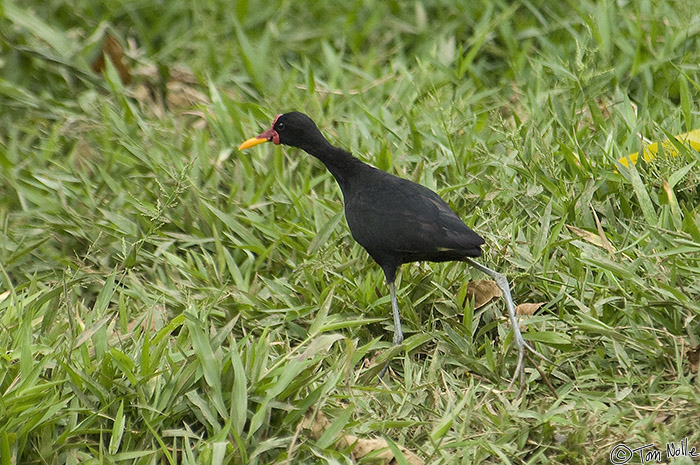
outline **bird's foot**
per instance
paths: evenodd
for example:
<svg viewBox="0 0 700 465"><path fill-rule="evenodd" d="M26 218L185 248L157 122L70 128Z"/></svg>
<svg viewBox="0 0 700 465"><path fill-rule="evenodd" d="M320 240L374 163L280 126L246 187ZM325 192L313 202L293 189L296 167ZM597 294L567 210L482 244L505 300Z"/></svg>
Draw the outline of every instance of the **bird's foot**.
<svg viewBox="0 0 700 465"><path fill-rule="evenodd" d="M543 360L555 366L556 364L540 353L524 340L518 328L515 332L516 345L518 349L518 360L513 378L509 384L507 389L510 390L519 376L520 380L520 387L516 399L520 397L524 389L525 381L524 359L528 351ZM547 381L548 385L551 384ZM531 360L529 356L527 358Z"/></svg>

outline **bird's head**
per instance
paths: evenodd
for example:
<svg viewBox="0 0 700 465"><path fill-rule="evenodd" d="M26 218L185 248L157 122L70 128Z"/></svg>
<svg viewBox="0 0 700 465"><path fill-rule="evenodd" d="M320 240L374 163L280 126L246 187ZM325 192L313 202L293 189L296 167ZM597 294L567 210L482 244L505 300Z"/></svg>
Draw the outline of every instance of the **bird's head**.
<svg viewBox="0 0 700 465"><path fill-rule="evenodd" d="M304 148L309 142L324 139L313 120L304 114L296 111L278 115L273 122L271 127L266 131L253 138L248 139L240 145L239 150L243 150L270 141L278 145L281 144L300 148Z"/></svg>

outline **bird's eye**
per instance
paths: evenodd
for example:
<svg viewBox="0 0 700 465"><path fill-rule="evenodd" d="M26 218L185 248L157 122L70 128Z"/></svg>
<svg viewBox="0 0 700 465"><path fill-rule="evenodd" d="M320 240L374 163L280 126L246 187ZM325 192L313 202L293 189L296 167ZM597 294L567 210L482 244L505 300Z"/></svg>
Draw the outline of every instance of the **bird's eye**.
<svg viewBox="0 0 700 465"><path fill-rule="evenodd" d="M283 122L278 122L277 126L277 130L284 130L285 126Z"/></svg>

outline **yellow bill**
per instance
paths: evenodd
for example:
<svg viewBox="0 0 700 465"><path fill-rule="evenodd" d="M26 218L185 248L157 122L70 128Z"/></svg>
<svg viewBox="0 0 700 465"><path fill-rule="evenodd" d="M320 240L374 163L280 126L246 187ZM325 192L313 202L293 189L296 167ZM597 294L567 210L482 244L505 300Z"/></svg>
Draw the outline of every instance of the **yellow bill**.
<svg viewBox="0 0 700 465"><path fill-rule="evenodd" d="M269 141L267 140L269 139L263 138L254 137L249 139L244 142L239 146L238 150L244 150L255 146Z"/></svg>

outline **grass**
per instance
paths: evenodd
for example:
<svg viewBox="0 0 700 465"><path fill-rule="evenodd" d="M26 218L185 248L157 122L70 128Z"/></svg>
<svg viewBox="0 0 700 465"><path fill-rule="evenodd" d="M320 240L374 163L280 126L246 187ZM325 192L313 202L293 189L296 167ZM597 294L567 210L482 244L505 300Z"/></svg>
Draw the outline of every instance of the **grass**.
<svg viewBox="0 0 700 465"><path fill-rule="evenodd" d="M633 449L651 443L666 456L666 444L687 438L690 446L700 447L697 362L688 351L700 345L700 228L698 152L681 145L678 157L663 157L626 169L615 160L642 148L642 137L657 141L700 127L700 16L692 2L539 2L224 2L6 1L1 9L0 112L0 346L0 464L352 463L347 437L383 439L400 464L412 461L411 452L429 463L603 464L618 443ZM352 239L344 222L340 190L320 163L298 150L264 146L241 155L234 147L267 126L276 114L293 108L309 113L332 141L376 166L433 188L488 241L482 262L509 275L516 302L546 302L535 316L525 319L526 338L558 365L538 364L557 390L554 396L530 364L523 398L506 389L517 359L501 301L476 310L465 300L467 281L484 277L460 263L404 265L398 284L406 341L402 349L390 350L390 304L381 271ZM125 50L96 75L90 68L108 34ZM386 385L376 385L372 378L388 355L395 356ZM314 431L313 422L326 417L327 428ZM127 85L118 76L126 69L132 77ZM377 449L358 461L371 464Z"/></svg>

